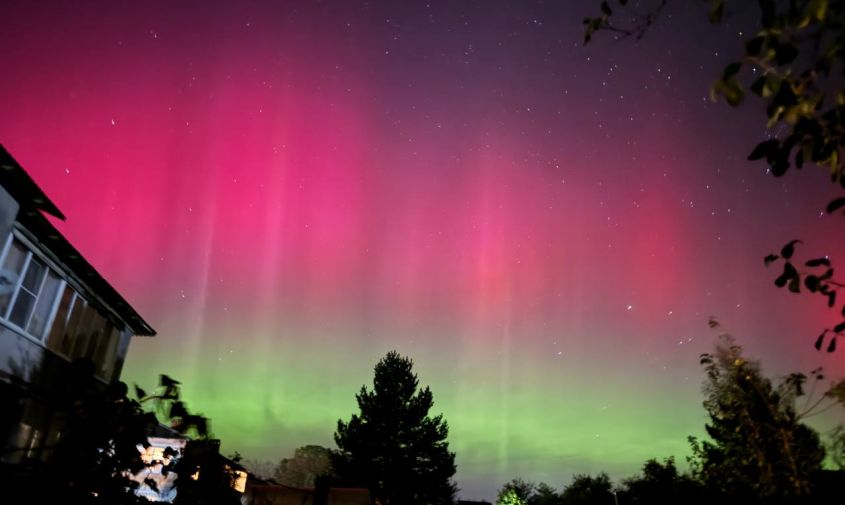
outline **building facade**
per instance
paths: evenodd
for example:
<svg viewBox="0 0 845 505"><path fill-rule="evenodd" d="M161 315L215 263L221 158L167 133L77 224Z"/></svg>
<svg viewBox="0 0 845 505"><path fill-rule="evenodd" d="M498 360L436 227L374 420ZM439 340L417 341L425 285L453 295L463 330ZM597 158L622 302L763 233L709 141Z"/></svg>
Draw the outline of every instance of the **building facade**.
<svg viewBox="0 0 845 505"><path fill-rule="evenodd" d="M4 398L0 418L0 442L5 441L0 461L10 463L47 457L41 449L50 446L61 434L64 413L55 408L52 400L71 373L71 362L88 359L93 365L96 379L104 385L118 381L132 336L154 336L155 332L123 298L56 229L46 215L63 220L64 216L8 152L0 145L0 385L27 390L23 398Z"/></svg>

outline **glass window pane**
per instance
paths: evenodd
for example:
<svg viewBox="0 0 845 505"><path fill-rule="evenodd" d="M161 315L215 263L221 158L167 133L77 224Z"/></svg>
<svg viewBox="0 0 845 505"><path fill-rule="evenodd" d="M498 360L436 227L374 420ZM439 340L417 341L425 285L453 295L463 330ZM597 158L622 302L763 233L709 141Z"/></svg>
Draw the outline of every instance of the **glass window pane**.
<svg viewBox="0 0 845 505"><path fill-rule="evenodd" d="M55 272L49 270L45 281L43 285L33 313L28 324L27 331L32 335L39 338L43 337L45 332L49 317L61 284L61 280Z"/></svg>
<svg viewBox="0 0 845 505"><path fill-rule="evenodd" d="M107 322L103 316L96 310L92 319L91 324L88 330L89 334L87 347L83 356L94 361L97 346L103 337L105 327Z"/></svg>
<svg viewBox="0 0 845 505"><path fill-rule="evenodd" d="M35 303L35 296L23 288L19 290L16 300L9 317L9 320L18 326L23 327L30 314Z"/></svg>
<svg viewBox="0 0 845 505"><path fill-rule="evenodd" d="M72 335L74 341L73 346L73 350L70 357L73 359L84 357L88 346L88 342L90 335L91 322L96 314L96 309L89 304L86 304L80 321Z"/></svg>
<svg viewBox="0 0 845 505"><path fill-rule="evenodd" d="M86 304L83 298L77 296L74 303L67 325L66 329L61 337L59 352L68 357L70 357L72 352L74 342L74 338L76 334L76 329L80 324Z"/></svg>
<svg viewBox="0 0 845 505"><path fill-rule="evenodd" d="M46 265L40 260L34 257L33 256L27 268L22 285L31 292L37 296L43 278L46 271Z"/></svg>
<svg viewBox="0 0 845 505"><path fill-rule="evenodd" d="M19 280L19 276L25 262L27 251L23 244L15 239L10 246L9 250L3 262L2 269L0 269L0 316L5 315L10 299Z"/></svg>
<svg viewBox="0 0 845 505"><path fill-rule="evenodd" d="M69 286L65 288L55 316L54 321L47 340L47 347L52 350L64 353L61 349L61 344L64 339L68 325L68 319L74 292Z"/></svg>
<svg viewBox="0 0 845 505"><path fill-rule="evenodd" d="M108 372L110 368L108 365L107 361L110 357L109 352L115 346L111 343L115 341L117 335L117 331L111 323L107 322L106 327L103 331L99 340L94 361L99 376L107 380L110 379Z"/></svg>

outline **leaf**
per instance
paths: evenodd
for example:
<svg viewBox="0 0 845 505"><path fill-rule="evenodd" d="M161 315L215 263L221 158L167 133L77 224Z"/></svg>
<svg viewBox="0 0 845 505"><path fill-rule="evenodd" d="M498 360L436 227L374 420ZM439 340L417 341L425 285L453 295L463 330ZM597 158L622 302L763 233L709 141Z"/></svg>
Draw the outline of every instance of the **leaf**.
<svg viewBox="0 0 845 505"><path fill-rule="evenodd" d="M771 139L760 143L755 147L749 155L747 159L752 161L757 160L763 158L769 158L770 154L774 152L778 149L779 145L779 141L776 139Z"/></svg>
<svg viewBox="0 0 845 505"><path fill-rule="evenodd" d="M829 346L828 344L827 352L830 353L834 352L836 349L836 337L833 337L830 341Z"/></svg>
<svg viewBox="0 0 845 505"><path fill-rule="evenodd" d="M836 301L836 291L831 291L827 293L828 301L828 307L831 308L835 305Z"/></svg>
<svg viewBox="0 0 845 505"><path fill-rule="evenodd" d="M739 106L743 100L744 96L744 92L740 83L736 78L731 78L731 79L724 81L724 92L725 100L733 107Z"/></svg>
<svg viewBox="0 0 845 505"><path fill-rule="evenodd" d="M726 66L724 70L723 79L726 81L738 73L742 66L742 62L733 62Z"/></svg>
<svg viewBox="0 0 845 505"><path fill-rule="evenodd" d="M605 15L610 16L612 15L612 11L610 7L607 2L608 1L603 1L601 4L601 10Z"/></svg>
<svg viewBox="0 0 845 505"><path fill-rule="evenodd" d="M789 162L782 158L777 160L771 164L771 172L775 177L779 177L785 174L789 167Z"/></svg>
<svg viewBox="0 0 845 505"><path fill-rule="evenodd" d="M800 293L800 277L796 275L796 276L792 277L790 281L789 280L788 290L793 293Z"/></svg>
<svg viewBox="0 0 845 505"><path fill-rule="evenodd" d="M763 96L764 91L766 88L766 84L769 78L765 75L760 77L753 82L750 87L751 91L759 96Z"/></svg>
<svg viewBox="0 0 845 505"><path fill-rule="evenodd" d="M802 240L796 239L791 241L784 246L781 251L781 256L786 259L790 259L794 253L794 249L796 244L800 244L804 242L800 241Z"/></svg>
<svg viewBox="0 0 845 505"><path fill-rule="evenodd" d="M819 21L824 21L827 12L828 4L828 0L812 0L809 4L807 8L807 14L812 17L813 17Z"/></svg>
<svg viewBox="0 0 845 505"><path fill-rule="evenodd" d="M715 24L722 22L724 16L725 0L712 0L710 10L708 16L710 22Z"/></svg>
<svg viewBox="0 0 845 505"><path fill-rule="evenodd" d="M761 36L757 36L746 43L746 51L747 55L751 56L755 56L759 54L762 49L763 45L765 41L765 37Z"/></svg>
<svg viewBox="0 0 845 505"><path fill-rule="evenodd" d="M824 332L818 336L818 337L814 345L814 346L817 350L821 350L821 347L823 343L824 338L829 330L824 330Z"/></svg>
<svg viewBox="0 0 845 505"><path fill-rule="evenodd" d="M829 203L826 209L827 213L831 214L836 211L841 207L845 206L845 197L841 197L836 199Z"/></svg>
<svg viewBox="0 0 845 505"><path fill-rule="evenodd" d="M827 257L823 257L815 259L809 260L804 264L808 267L812 267L825 266L830 267L831 263Z"/></svg>
<svg viewBox="0 0 845 505"><path fill-rule="evenodd" d="M833 331L836 333L841 333L844 329L845 331L845 322L842 322L840 323L834 327Z"/></svg>
<svg viewBox="0 0 845 505"><path fill-rule="evenodd" d="M818 277L813 275L807 275L804 283L810 292L814 292L818 291L819 287L820 281Z"/></svg>
<svg viewBox="0 0 845 505"><path fill-rule="evenodd" d="M169 414L170 418L179 418L184 417L188 415L188 413L184 405L181 401L177 401L172 404Z"/></svg>
<svg viewBox="0 0 845 505"><path fill-rule="evenodd" d="M160 385L164 387L166 387L180 385L180 382L179 382L164 374L160 374Z"/></svg>
<svg viewBox="0 0 845 505"><path fill-rule="evenodd" d="M764 265L768 267L771 263L779 259L779 256L774 254L768 254L764 259Z"/></svg>
<svg viewBox="0 0 845 505"><path fill-rule="evenodd" d="M789 282L793 279L798 278L798 274L796 270L791 263L787 262L784 265L784 269L782 274L774 281L776 286L781 288L785 286Z"/></svg>
<svg viewBox="0 0 845 505"><path fill-rule="evenodd" d="M137 398L140 399L146 398L147 396L146 392L136 384L134 384L135 393Z"/></svg>
<svg viewBox="0 0 845 505"><path fill-rule="evenodd" d="M776 60L779 65L785 65L792 62L798 55L799 53L798 49L794 46L790 44L780 44L776 49Z"/></svg>

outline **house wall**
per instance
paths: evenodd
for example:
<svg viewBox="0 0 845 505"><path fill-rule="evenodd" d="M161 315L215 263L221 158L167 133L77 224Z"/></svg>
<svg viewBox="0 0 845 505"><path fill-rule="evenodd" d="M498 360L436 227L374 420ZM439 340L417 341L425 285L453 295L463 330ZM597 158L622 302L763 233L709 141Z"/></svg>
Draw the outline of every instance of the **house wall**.
<svg viewBox="0 0 845 505"><path fill-rule="evenodd" d="M82 357L89 358L95 363L96 375L104 385L119 378L132 336L129 330L88 300L82 290L70 282L66 272L24 236L15 224L20 207L4 188L0 187L0 297L3 301L0 319L0 415L0 462L15 463L27 459L43 459L49 457L48 449L58 437L64 425L64 413L54 408L72 374L71 360ZM25 278L29 263L40 265L41 277L31 310L20 324L12 315L23 290L21 278ZM13 243L17 244L17 259L25 249L28 261L8 263L24 267L7 267L6 260ZM46 301L39 307L42 298Z"/></svg>
<svg viewBox="0 0 845 505"><path fill-rule="evenodd" d="M0 187L0 237L6 237L10 233L19 209L19 205L4 188Z"/></svg>

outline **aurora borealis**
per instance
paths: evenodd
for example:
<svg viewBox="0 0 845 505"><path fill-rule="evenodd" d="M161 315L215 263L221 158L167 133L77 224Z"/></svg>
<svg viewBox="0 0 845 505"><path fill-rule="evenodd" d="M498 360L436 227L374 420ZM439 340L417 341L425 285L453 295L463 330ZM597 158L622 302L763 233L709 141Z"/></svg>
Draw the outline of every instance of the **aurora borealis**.
<svg viewBox="0 0 845 505"><path fill-rule="evenodd" d="M560 486L576 472L608 471L614 479L634 474L646 458L687 455L686 435L703 433L698 357L716 342L707 318L716 316L771 376L823 366L835 376L845 373L843 354L823 355L811 348L817 331L837 318L820 300L776 290L761 258L792 238L805 238L807 254L844 262L841 217L819 214L836 190L813 168L776 180L744 156L766 133L754 102L735 110L707 98L708 84L741 48L742 15L721 28L708 25L703 5L677 1L644 40L616 42L605 36L583 48L581 20L598 9L595 1L184 1L0 2L4 40L0 58L0 140L69 218L58 227L159 332L155 339L134 339L123 379L149 386L162 371L182 381L190 407L209 416L225 451L274 462L306 443L331 446L336 421L355 411L354 392L371 381L373 364L391 348L410 356L450 427L462 498L492 498L500 484L516 476Z"/></svg>

